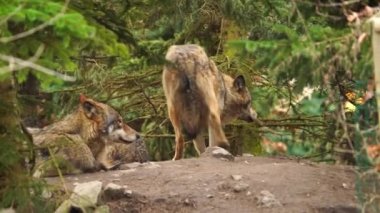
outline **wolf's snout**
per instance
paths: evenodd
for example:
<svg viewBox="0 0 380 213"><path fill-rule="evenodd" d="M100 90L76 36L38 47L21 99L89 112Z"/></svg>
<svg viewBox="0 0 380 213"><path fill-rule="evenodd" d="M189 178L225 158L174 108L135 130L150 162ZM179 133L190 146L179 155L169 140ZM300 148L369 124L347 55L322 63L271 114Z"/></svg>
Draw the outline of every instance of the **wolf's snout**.
<svg viewBox="0 0 380 213"><path fill-rule="evenodd" d="M250 113L252 121L256 120L257 118L257 112L251 108L250 111Z"/></svg>
<svg viewBox="0 0 380 213"><path fill-rule="evenodd" d="M124 142L129 143L135 142L136 141L140 139L141 138L140 134L136 133L130 134L129 132L129 134L125 132L124 133L120 135L119 139Z"/></svg>
<svg viewBox="0 0 380 213"><path fill-rule="evenodd" d="M257 115L256 111L255 111L251 108L250 107L249 112L243 119L243 120L248 122L252 122L256 120L257 120Z"/></svg>

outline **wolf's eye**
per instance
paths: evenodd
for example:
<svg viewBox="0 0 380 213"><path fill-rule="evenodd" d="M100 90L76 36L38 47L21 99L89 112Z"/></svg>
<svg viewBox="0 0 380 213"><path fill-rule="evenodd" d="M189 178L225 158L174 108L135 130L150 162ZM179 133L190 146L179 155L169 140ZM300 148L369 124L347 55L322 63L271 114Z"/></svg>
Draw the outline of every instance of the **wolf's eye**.
<svg viewBox="0 0 380 213"><path fill-rule="evenodd" d="M122 122L119 118L118 120L115 120L113 124L115 127L120 128L122 126Z"/></svg>
<svg viewBox="0 0 380 213"><path fill-rule="evenodd" d="M249 107L251 103L251 100L248 101L243 104L243 105L245 108Z"/></svg>

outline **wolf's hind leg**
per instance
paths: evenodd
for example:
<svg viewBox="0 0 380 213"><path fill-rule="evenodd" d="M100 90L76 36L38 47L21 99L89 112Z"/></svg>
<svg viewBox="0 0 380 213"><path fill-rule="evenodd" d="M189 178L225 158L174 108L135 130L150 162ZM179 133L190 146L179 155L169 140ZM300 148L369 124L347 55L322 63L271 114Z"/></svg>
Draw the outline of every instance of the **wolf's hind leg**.
<svg viewBox="0 0 380 213"><path fill-rule="evenodd" d="M208 127L209 131L209 145L210 147L214 146L218 146L224 148L228 148L229 146L228 140L226 139L222 126L221 122L220 115L217 104L214 104L215 106L210 105L209 125Z"/></svg>
<svg viewBox="0 0 380 213"><path fill-rule="evenodd" d="M193 141L194 146L197 151L199 155L204 152L206 148L205 144L205 140L204 139L203 134L199 133Z"/></svg>
<svg viewBox="0 0 380 213"><path fill-rule="evenodd" d="M178 160L182 158L184 146L184 140L181 131L180 123L178 115L173 107L169 107L169 117L173 126L175 133L175 142L176 140L175 154L173 158L173 160Z"/></svg>

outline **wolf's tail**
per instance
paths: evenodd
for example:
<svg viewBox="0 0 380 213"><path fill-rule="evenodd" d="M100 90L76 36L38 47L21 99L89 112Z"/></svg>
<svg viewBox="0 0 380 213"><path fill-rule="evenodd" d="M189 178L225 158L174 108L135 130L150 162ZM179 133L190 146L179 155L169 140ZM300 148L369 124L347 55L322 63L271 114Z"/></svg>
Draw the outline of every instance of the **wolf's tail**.
<svg viewBox="0 0 380 213"><path fill-rule="evenodd" d="M198 84L196 78L201 76L202 70L209 66L209 60L203 49L195 45L182 45L180 46L172 46L169 50L166 56L168 70L171 70L178 73L178 80L179 86L175 92L175 101L176 99L175 107L177 110L183 133L187 135L190 139L194 139L208 124L209 110L203 92Z"/></svg>

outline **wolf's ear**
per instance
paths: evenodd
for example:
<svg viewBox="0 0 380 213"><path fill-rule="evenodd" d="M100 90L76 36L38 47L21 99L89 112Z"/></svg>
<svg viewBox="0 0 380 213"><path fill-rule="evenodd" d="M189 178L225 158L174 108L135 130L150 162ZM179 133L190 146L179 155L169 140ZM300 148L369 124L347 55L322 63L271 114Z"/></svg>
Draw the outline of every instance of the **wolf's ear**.
<svg viewBox="0 0 380 213"><path fill-rule="evenodd" d="M234 87L238 89L239 90L243 89L245 86L246 86L244 77L242 75L238 75L240 76L236 77L233 83Z"/></svg>
<svg viewBox="0 0 380 213"><path fill-rule="evenodd" d="M85 95L81 93L79 99L81 104L82 104L88 99Z"/></svg>
<svg viewBox="0 0 380 213"><path fill-rule="evenodd" d="M87 97L82 94L80 96L80 103L84 111L86 116L89 118L93 118L97 113L97 108L95 104L91 102L91 100L87 98Z"/></svg>

